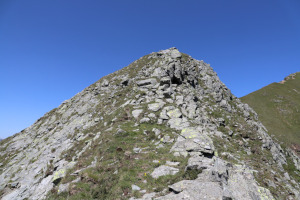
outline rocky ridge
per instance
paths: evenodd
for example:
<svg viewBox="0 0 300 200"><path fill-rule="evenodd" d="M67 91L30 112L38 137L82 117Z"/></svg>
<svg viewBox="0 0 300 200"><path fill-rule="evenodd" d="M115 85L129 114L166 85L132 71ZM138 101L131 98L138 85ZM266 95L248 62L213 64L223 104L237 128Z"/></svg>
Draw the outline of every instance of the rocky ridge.
<svg viewBox="0 0 300 200"><path fill-rule="evenodd" d="M47 113L31 126L17 134L0 142L0 194L3 199L62 199L66 198L99 199L219 199L299 199L299 183L283 169L287 164L287 153L268 134L266 129L258 120L257 114L246 104L241 103L219 79L217 75L209 65L180 52L175 47L158 52L152 53L139 59L123 69L104 77L55 109Z"/></svg>
<svg viewBox="0 0 300 200"><path fill-rule="evenodd" d="M296 73L293 73L291 74L284 78L285 79L279 82L279 83L283 84L287 81L291 79L295 79Z"/></svg>

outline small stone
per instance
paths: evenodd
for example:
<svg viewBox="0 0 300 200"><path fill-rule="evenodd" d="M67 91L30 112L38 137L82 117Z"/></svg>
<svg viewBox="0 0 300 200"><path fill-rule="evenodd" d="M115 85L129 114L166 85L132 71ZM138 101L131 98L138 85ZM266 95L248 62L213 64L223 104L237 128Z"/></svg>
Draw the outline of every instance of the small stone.
<svg viewBox="0 0 300 200"><path fill-rule="evenodd" d="M9 187L12 188L16 188L20 187L19 182L13 182L15 183L10 183Z"/></svg>
<svg viewBox="0 0 300 200"><path fill-rule="evenodd" d="M165 102L158 102L160 103L156 103L148 104L148 109L155 112L161 109L165 104Z"/></svg>
<svg viewBox="0 0 300 200"><path fill-rule="evenodd" d="M171 99L169 98L165 100L167 101L167 102L171 104L173 104L175 102Z"/></svg>
<svg viewBox="0 0 300 200"><path fill-rule="evenodd" d="M144 194L144 193L148 192L145 190L141 190L140 193Z"/></svg>
<svg viewBox="0 0 300 200"><path fill-rule="evenodd" d="M167 165L163 165L157 168L155 168L155 169L151 174L152 177L155 178L159 178L161 176L170 175L174 175L179 172L179 169L173 167L165 166Z"/></svg>
<svg viewBox="0 0 300 200"><path fill-rule="evenodd" d="M147 79L145 80L141 80L136 82L138 86L141 86L139 87L143 86L147 86L151 85L152 86L157 84L157 80L155 79Z"/></svg>
<svg viewBox="0 0 300 200"><path fill-rule="evenodd" d="M182 114L178 108L177 109L171 110L167 112L167 115L171 118L179 118L183 115Z"/></svg>
<svg viewBox="0 0 300 200"><path fill-rule="evenodd" d="M157 136L162 132L158 129L154 128L152 130L155 134Z"/></svg>
<svg viewBox="0 0 300 200"><path fill-rule="evenodd" d="M164 77L160 79L160 83L161 87L163 85L170 85L171 83L171 79L168 77Z"/></svg>
<svg viewBox="0 0 300 200"><path fill-rule="evenodd" d="M157 124L162 124L163 122L163 120L162 119L158 119Z"/></svg>
<svg viewBox="0 0 300 200"><path fill-rule="evenodd" d="M132 111L132 114L135 119L137 119L139 116L143 111L142 109L140 109Z"/></svg>
<svg viewBox="0 0 300 200"><path fill-rule="evenodd" d="M109 82L105 79L102 84L103 87L105 87L109 86Z"/></svg>
<svg viewBox="0 0 300 200"><path fill-rule="evenodd" d="M176 162L166 161L166 165L173 166L177 166L181 163L180 162Z"/></svg>
<svg viewBox="0 0 300 200"><path fill-rule="evenodd" d="M142 118L140 121L140 123L145 123L150 122L150 119L148 118Z"/></svg>
<svg viewBox="0 0 300 200"><path fill-rule="evenodd" d="M154 119L152 118L156 118L156 115L154 113L150 113L148 116L148 117Z"/></svg>
<svg viewBox="0 0 300 200"><path fill-rule="evenodd" d="M127 132L122 129L118 128L116 134L122 134Z"/></svg>
<svg viewBox="0 0 300 200"><path fill-rule="evenodd" d="M60 184L58 190L58 194L62 193L63 192L68 192L68 189L70 184L68 183L66 184Z"/></svg>
<svg viewBox="0 0 300 200"><path fill-rule="evenodd" d="M143 150L140 148L135 148L133 149L134 153L139 153Z"/></svg>
<svg viewBox="0 0 300 200"><path fill-rule="evenodd" d="M133 191L138 191L142 189L136 185L133 185L131 186Z"/></svg>
<svg viewBox="0 0 300 200"><path fill-rule="evenodd" d="M286 172L285 171L284 176L286 180L290 180L290 177L288 173Z"/></svg>
<svg viewBox="0 0 300 200"><path fill-rule="evenodd" d="M165 135L161 140L161 142L166 143L170 143L174 142L174 139L170 139L172 138L168 135Z"/></svg>

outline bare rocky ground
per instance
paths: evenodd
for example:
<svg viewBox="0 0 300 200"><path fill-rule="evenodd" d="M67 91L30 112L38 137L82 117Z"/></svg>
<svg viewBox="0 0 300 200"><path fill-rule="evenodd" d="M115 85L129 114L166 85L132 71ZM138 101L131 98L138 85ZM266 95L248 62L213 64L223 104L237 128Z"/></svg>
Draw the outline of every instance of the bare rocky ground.
<svg viewBox="0 0 300 200"><path fill-rule="evenodd" d="M0 142L0 195L3 200L36 199L149 199L165 200L169 199L210 200L243 200L300 199L299 176L289 176L289 170L295 170L300 162L296 156L292 158L294 162L287 162L289 154L268 135L268 131L258 120L257 114L246 104L241 103L219 79L217 75L209 65L180 52L175 47L147 55L124 68L99 80L39 119L31 126L17 134Z"/></svg>

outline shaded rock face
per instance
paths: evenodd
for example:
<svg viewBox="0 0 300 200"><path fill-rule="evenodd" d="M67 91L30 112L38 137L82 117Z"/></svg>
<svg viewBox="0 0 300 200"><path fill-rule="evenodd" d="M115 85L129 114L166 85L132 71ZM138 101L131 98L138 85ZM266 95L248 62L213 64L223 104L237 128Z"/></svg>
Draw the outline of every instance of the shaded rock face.
<svg viewBox="0 0 300 200"><path fill-rule="evenodd" d="M299 183L285 171L287 157L283 149L269 136L265 127L258 121L256 113L246 104L242 104L219 79L211 67L202 61L196 60L174 48L170 48L143 57L122 69L101 79L38 120L30 127L0 143L0 194L2 199L56 199L60 198L79 199L203 199L299 199Z"/></svg>

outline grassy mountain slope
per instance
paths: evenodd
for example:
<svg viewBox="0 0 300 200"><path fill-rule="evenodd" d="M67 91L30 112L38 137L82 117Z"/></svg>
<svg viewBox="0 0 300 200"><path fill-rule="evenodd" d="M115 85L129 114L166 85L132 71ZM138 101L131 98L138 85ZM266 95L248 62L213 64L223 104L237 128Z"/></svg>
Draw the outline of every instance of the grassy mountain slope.
<svg viewBox="0 0 300 200"><path fill-rule="evenodd" d="M241 98L242 101L249 104L258 114L261 121L267 128L271 134L272 134L285 145L292 148L297 151L300 151L300 72L287 76L282 82L278 83L273 83L259 90L249 94Z"/></svg>

